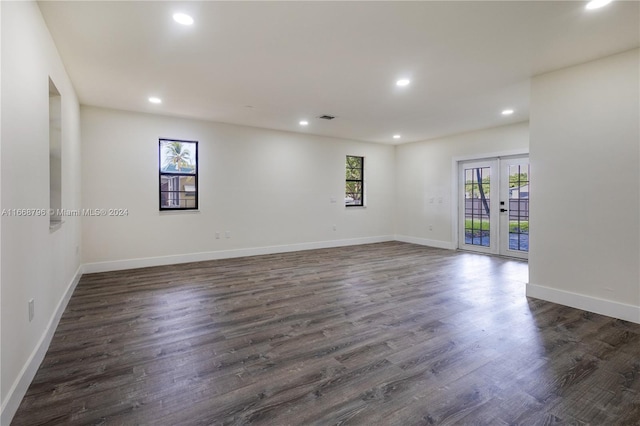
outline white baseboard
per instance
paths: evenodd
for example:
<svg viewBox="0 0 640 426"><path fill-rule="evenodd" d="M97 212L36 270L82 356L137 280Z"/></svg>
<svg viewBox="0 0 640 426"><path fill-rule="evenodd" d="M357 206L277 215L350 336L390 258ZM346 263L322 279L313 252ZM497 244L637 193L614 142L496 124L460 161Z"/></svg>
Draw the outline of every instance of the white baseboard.
<svg viewBox="0 0 640 426"><path fill-rule="evenodd" d="M395 240L393 236L389 235L385 236L367 237L360 238L337 240L262 247L241 249L215 251L166 256L110 261L83 264L83 269L84 273L94 273L165 265L240 257L280 253L318 249L384 242Z"/></svg>
<svg viewBox="0 0 640 426"><path fill-rule="evenodd" d="M83 273L83 268L81 265L77 270L72 280L69 284L63 296L59 302L47 326L37 345L27 360L18 377L8 392L6 397L2 404L2 408L0 414L0 425L4 426L9 425L18 408L46 354L61 317Z"/></svg>
<svg viewBox="0 0 640 426"><path fill-rule="evenodd" d="M445 249L451 250L455 250L456 247L453 243L446 241L426 239L424 238L414 237L402 235L395 235L395 240L397 241L416 244L426 246Z"/></svg>
<svg viewBox="0 0 640 426"><path fill-rule="evenodd" d="M584 295L528 283L526 286L526 296L544 300L587 311L640 324L640 307Z"/></svg>

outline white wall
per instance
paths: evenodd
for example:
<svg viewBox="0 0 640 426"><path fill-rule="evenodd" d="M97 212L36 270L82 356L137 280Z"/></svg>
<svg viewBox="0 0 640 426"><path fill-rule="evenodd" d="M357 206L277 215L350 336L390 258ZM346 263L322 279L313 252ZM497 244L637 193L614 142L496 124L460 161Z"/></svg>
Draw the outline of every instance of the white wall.
<svg viewBox="0 0 640 426"><path fill-rule="evenodd" d="M639 50L631 51L539 76L532 80L530 124L531 133L530 154L532 173L536 179L531 191L531 231L533 236L530 248L530 283L527 288L528 295L633 321L640 322L640 148Z"/></svg>
<svg viewBox="0 0 640 426"><path fill-rule="evenodd" d="M457 245L452 236L452 227L457 225L453 220L452 203L452 194L454 170L454 159L475 157L481 158L498 153L528 152L529 133L527 122L517 124L467 133L421 142L399 145L396 151L396 201L397 207L395 219L396 238L404 241L444 248L454 249ZM428 225L432 225L431 232Z"/></svg>
<svg viewBox="0 0 640 426"><path fill-rule="evenodd" d="M36 3L32 2L2 2L1 27L1 93L1 128L2 154L0 162L1 177L0 204L2 209L49 209L49 76L55 82L62 96L62 192L62 203L65 208L78 208L80 204L80 151L79 106L74 90L62 64ZM69 293L79 276L80 256L79 250L81 226L79 218L68 218L59 230L50 233L48 216L32 217L15 217L3 215L1 219L1 279L0 300L2 316L1 333L1 365L0 392L2 403L1 424L8 424L41 361ZM28 321L28 301L32 297L35 301L35 316L32 322Z"/></svg>
<svg viewBox="0 0 640 426"><path fill-rule="evenodd" d="M83 251L87 270L92 271L306 248L392 239L393 233L394 148L390 146L161 116L126 112L83 106L81 110L83 148L83 204L85 208L125 208L130 213L125 217L85 217L83 223ZM163 137L199 141L199 212L159 213L158 208L158 139ZM365 156L366 208L345 208L344 203L345 156L349 155ZM230 231L231 239L225 238L224 231ZM215 239L215 231L222 234L220 239Z"/></svg>

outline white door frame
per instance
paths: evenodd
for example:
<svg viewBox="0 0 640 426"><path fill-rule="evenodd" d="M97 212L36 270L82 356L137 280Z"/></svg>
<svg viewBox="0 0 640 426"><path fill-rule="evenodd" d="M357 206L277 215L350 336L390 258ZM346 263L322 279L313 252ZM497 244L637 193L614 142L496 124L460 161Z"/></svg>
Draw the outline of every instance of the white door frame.
<svg viewBox="0 0 640 426"><path fill-rule="evenodd" d="M484 160L503 157L511 157L529 155L529 151L527 147L521 149L506 151L502 151L480 154L453 157L451 165L451 210L450 214L451 222L451 249L457 249L459 241L458 239L459 229L458 223L459 205L459 177L458 173L459 167L459 163L467 161L478 160Z"/></svg>

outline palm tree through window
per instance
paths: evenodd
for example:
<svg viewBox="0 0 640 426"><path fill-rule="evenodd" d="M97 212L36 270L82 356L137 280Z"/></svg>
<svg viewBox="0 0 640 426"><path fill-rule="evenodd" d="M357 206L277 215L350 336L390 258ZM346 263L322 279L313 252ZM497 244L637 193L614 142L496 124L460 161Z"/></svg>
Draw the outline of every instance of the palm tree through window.
<svg viewBox="0 0 640 426"><path fill-rule="evenodd" d="M159 210L185 210L198 208L198 168L197 155L198 141L159 139Z"/></svg>

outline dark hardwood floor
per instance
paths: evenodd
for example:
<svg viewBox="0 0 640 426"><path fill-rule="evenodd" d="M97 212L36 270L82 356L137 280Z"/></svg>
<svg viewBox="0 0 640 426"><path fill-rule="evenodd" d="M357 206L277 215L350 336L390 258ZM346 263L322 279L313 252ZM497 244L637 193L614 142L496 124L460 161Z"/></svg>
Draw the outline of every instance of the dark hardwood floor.
<svg viewBox="0 0 640 426"><path fill-rule="evenodd" d="M158 267L83 276L61 320L49 350L14 419L13 425L69 424L150 425L345 425L427 425L436 424L485 425L640 425L640 325L524 297L529 266L524 262L394 242L359 246Z"/></svg>

